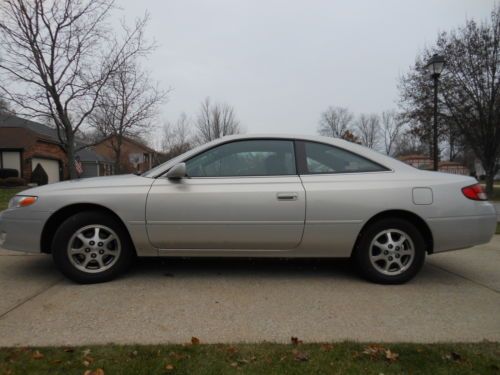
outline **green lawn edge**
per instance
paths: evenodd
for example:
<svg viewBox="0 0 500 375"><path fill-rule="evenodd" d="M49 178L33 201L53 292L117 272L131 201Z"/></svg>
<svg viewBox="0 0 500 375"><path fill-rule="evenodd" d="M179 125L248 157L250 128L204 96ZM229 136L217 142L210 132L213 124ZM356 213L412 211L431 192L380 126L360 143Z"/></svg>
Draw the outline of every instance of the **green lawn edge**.
<svg viewBox="0 0 500 375"><path fill-rule="evenodd" d="M0 348L0 374L86 374L203 374L257 374L273 375L278 374L476 374L500 374L500 343L490 342L471 343L429 344L388 343L378 344L343 342L339 343L306 343L297 345L268 343L252 344L229 344L141 345L108 345L73 347L28 347Z"/></svg>

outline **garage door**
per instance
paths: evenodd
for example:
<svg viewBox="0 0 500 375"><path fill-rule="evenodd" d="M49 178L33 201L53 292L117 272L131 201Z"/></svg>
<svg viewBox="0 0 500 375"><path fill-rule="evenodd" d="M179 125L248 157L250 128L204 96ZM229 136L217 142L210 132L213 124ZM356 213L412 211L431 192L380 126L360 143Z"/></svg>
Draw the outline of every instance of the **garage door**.
<svg viewBox="0 0 500 375"><path fill-rule="evenodd" d="M42 164L41 165L47 174L48 176L48 183L52 183L60 181L59 172L59 162L55 160L40 158L32 158L32 170L34 170L38 164Z"/></svg>

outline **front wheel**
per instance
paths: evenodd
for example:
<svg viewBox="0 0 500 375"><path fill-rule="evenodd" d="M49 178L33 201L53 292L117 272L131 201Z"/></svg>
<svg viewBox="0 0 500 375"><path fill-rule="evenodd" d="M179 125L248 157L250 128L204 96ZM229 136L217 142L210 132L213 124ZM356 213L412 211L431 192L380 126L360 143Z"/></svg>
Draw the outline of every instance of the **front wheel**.
<svg viewBox="0 0 500 375"><path fill-rule="evenodd" d="M52 253L55 264L65 276L79 283L95 283L108 281L116 277L130 266L134 253L126 231L119 222L109 215L98 212L82 212L70 217L59 227L54 236L52 244Z"/></svg>
<svg viewBox="0 0 500 375"><path fill-rule="evenodd" d="M389 284L399 284L407 282L415 276L423 265L425 259L426 247L424 239L419 231L414 225L407 221L400 219L385 219L374 223L367 228L362 234L358 245L354 252L353 257L356 262L361 273L365 278L376 283Z"/></svg>

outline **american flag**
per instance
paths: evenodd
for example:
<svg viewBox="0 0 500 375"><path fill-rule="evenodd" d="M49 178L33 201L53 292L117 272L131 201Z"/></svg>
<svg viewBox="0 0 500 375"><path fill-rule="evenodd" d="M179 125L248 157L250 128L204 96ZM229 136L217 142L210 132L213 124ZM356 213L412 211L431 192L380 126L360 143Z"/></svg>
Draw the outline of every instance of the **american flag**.
<svg viewBox="0 0 500 375"><path fill-rule="evenodd" d="M75 159L74 163L77 174L80 175L83 173L83 167L79 157L77 156Z"/></svg>

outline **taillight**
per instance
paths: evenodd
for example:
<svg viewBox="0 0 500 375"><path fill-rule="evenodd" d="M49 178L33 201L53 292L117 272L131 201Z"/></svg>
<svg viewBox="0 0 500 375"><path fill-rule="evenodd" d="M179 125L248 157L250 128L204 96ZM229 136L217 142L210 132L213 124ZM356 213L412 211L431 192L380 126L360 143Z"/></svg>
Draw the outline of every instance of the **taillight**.
<svg viewBox="0 0 500 375"><path fill-rule="evenodd" d="M462 191L464 195L468 198L472 200L484 201L487 200L487 196L482 187L480 184L476 184L462 188Z"/></svg>

